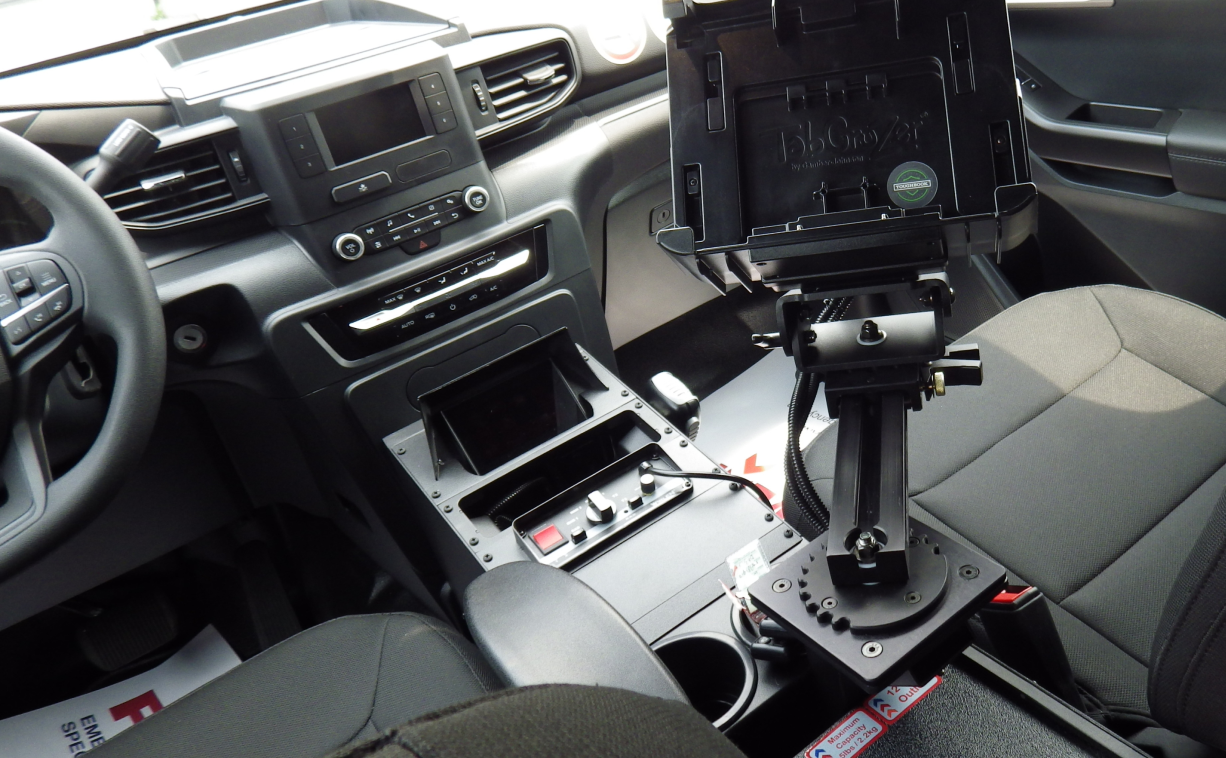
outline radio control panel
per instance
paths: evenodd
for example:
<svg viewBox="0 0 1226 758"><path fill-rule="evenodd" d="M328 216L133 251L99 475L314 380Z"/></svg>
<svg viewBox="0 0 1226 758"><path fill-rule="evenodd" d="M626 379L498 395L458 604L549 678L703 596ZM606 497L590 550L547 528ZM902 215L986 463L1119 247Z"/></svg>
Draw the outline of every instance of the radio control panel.
<svg viewBox="0 0 1226 758"><path fill-rule="evenodd" d="M361 225L334 238L332 246L333 253L340 259L352 262L367 254L376 253L398 246L406 253L413 254L424 252L438 245L442 237L437 232L444 227L457 222L469 215L483 211L489 206L489 192L482 187L471 186L461 191L456 191Z"/></svg>

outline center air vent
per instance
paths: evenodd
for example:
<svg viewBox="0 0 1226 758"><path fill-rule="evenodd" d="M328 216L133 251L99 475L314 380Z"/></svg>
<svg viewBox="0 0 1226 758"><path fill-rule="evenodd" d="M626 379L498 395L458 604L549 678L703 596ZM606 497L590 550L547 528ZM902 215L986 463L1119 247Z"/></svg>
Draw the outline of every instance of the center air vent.
<svg viewBox="0 0 1226 758"><path fill-rule="evenodd" d="M136 230L158 230L176 227L246 208L265 199L244 172L241 178L232 170L228 172L213 140L201 140L159 150L144 169L124 179L112 190L104 195L104 199L128 228ZM242 166L241 157L235 165L239 170Z"/></svg>
<svg viewBox="0 0 1226 758"><path fill-rule="evenodd" d="M533 118L561 105L574 88L576 81L574 66L569 47L564 40L556 40L548 43L483 62L480 66L480 79L473 77L472 86L473 104L476 108L473 120L479 126L477 134L481 137Z"/></svg>

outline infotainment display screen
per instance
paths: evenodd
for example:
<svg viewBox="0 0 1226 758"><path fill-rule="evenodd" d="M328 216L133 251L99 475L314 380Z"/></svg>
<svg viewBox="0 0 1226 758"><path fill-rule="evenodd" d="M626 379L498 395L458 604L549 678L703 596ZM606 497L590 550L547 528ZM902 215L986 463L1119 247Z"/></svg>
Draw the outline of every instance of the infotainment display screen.
<svg viewBox="0 0 1226 758"><path fill-rule="evenodd" d="M416 140L426 135L409 83L401 83L316 109L314 114L336 165L343 165Z"/></svg>

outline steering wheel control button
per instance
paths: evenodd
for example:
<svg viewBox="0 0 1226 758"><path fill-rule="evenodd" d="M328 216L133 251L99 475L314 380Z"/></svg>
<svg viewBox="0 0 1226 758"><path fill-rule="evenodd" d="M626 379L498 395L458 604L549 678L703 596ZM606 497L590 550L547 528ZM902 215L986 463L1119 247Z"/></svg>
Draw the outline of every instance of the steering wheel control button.
<svg viewBox="0 0 1226 758"><path fill-rule="evenodd" d="M0 319L6 317L19 310L20 306L17 299L6 285L0 283Z"/></svg>
<svg viewBox="0 0 1226 758"><path fill-rule="evenodd" d="M344 233L337 236L333 242L333 251L336 256L346 261L354 261L362 257L365 252L365 244L361 237L355 234L349 233Z"/></svg>
<svg viewBox="0 0 1226 758"><path fill-rule="evenodd" d="M67 282L61 269L54 262L47 260L38 260L29 264L29 273L40 295L44 295L53 291Z"/></svg>
<svg viewBox="0 0 1226 758"><path fill-rule="evenodd" d="M488 207L490 199L488 191L482 187L473 185L464 190L463 197L463 203L470 211L477 212L482 212Z"/></svg>
<svg viewBox="0 0 1226 758"><path fill-rule="evenodd" d="M173 342L176 349L185 354L196 354L205 348L208 342L207 333L203 328L195 324L185 324L176 329L173 335Z"/></svg>
<svg viewBox="0 0 1226 758"><path fill-rule="evenodd" d="M11 286L14 293L19 297L23 297L32 293L35 289L34 283L30 275L28 266L23 265L6 269L6 273L8 281Z"/></svg>
<svg viewBox="0 0 1226 758"><path fill-rule="evenodd" d="M38 332L48 324L51 320L51 315L49 314L45 304L38 304L33 307L26 313L25 317L29 325L32 332Z"/></svg>
<svg viewBox="0 0 1226 758"><path fill-rule="evenodd" d="M532 539L543 554L547 554L567 543L568 540L563 536L557 526L552 524L532 534Z"/></svg>
<svg viewBox="0 0 1226 758"><path fill-rule="evenodd" d="M68 286L53 294L46 299L45 305L49 314L53 319L68 311L71 304L71 294Z"/></svg>
<svg viewBox="0 0 1226 758"><path fill-rule="evenodd" d="M332 197L336 203L346 203L368 195L372 195L385 188L391 186L392 181L388 172L379 172L369 176L332 188Z"/></svg>
<svg viewBox="0 0 1226 758"><path fill-rule="evenodd" d="M5 335L9 342L13 344L20 344L26 340L32 333L29 326L24 317L19 317L4 326Z"/></svg>

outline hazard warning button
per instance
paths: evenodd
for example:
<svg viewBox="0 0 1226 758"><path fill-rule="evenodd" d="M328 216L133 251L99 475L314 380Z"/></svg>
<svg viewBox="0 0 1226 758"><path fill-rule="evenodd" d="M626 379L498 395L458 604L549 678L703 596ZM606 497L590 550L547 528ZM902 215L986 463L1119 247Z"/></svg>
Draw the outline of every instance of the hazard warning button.
<svg viewBox="0 0 1226 758"><path fill-rule="evenodd" d="M411 255L419 254L427 251L439 245L441 241L441 231L437 230L429 233L422 236L411 239L400 246L402 250Z"/></svg>

